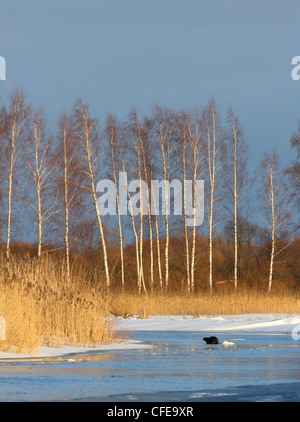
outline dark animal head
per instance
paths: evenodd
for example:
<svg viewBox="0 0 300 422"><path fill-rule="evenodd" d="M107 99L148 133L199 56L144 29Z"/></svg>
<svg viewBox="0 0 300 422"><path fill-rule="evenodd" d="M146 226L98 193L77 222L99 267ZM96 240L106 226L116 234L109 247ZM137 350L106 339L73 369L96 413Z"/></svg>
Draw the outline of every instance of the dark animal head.
<svg viewBox="0 0 300 422"><path fill-rule="evenodd" d="M204 338L203 339L206 343L207 344L220 344L218 338L213 336L212 337Z"/></svg>

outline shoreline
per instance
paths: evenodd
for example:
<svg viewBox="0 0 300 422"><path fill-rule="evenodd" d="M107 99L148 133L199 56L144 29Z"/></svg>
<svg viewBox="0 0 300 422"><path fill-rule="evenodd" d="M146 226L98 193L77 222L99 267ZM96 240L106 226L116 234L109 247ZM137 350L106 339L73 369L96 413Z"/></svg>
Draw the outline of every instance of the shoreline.
<svg viewBox="0 0 300 422"><path fill-rule="evenodd" d="M199 332L238 332L263 334L296 334L298 338L300 334L300 314L253 314L202 316L196 317L189 315L183 316L179 315L157 316L149 316L146 320L137 316L127 319L120 317L116 318L117 326L117 331L125 331L129 333L137 331L164 331L168 332L172 331ZM81 346L41 347L36 351L31 354L19 354L11 352L0 352L0 362L4 363L11 361L31 360L64 359L64 360L73 359L75 354L84 354L109 351L128 350L136 348L148 348L152 346L141 341L128 339L123 339L109 344L92 347Z"/></svg>

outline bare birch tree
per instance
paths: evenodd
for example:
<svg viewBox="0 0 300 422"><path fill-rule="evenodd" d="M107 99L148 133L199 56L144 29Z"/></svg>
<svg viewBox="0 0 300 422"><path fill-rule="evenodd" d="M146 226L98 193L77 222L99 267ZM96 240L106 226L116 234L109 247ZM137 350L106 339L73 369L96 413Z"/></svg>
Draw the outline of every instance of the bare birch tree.
<svg viewBox="0 0 300 422"><path fill-rule="evenodd" d="M116 117L111 114L108 114L106 122L106 132L109 139L109 143L110 149L109 149L112 166L113 174L114 181L116 189L116 200L118 220L120 247L121 274L121 290L124 291L125 289L125 278L124 255L123 236L122 223L120 211L120 200L118 190L118 182L117 171L119 167L118 165L118 161L116 156L118 147L120 134L120 128L118 123Z"/></svg>
<svg viewBox="0 0 300 422"><path fill-rule="evenodd" d="M140 263L138 281L138 289L139 295L141 292L142 284L146 293L144 273L143 258L143 247L144 233L143 226L144 218L143 220L144 195L142 183L143 183L142 176L141 150L138 140L134 139L132 141L134 148L136 152L137 164L137 169L138 183L139 193L137 194L139 199L139 218L140 222L139 245L139 261Z"/></svg>
<svg viewBox="0 0 300 422"><path fill-rule="evenodd" d="M28 157L26 161L29 168L36 195L36 200L32 201L27 195L23 198L24 202L29 206L34 213L34 218L37 228L38 247L37 252L38 259L40 260L42 254L42 250L46 229L50 226L52 217L58 212L57 203L56 188L54 185L54 173L56 166L56 160L51 147L53 144L53 139L47 134L46 125L46 120L42 110L31 111L31 124L30 139L27 145Z"/></svg>
<svg viewBox="0 0 300 422"><path fill-rule="evenodd" d="M180 117L180 126L183 150L182 155L184 190L184 207L183 207L186 254L187 286L188 292L194 292L195 282L195 263L197 223L196 219L197 211L197 180L200 180L205 171L205 164L204 159L206 156L206 152L204 146L203 127L203 123L200 118L197 111L193 113L183 113ZM187 217L187 183L188 177L191 177L192 183L192 193L189 192L189 200L194 209L193 214L191 255L190 257Z"/></svg>
<svg viewBox="0 0 300 422"><path fill-rule="evenodd" d="M268 283L268 292L271 292L273 278L275 258L288 246L288 244L278 250L277 247L280 237L287 228L289 219L289 215L286 208L287 196L287 191L284 187L283 174L280 168L279 157L275 150L272 154L265 153L264 158L260 165L260 176L262 181L264 206L262 208L262 216L266 224L271 237L271 246L270 261Z"/></svg>
<svg viewBox="0 0 300 422"><path fill-rule="evenodd" d="M189 249L190 251L189 242L189 238L187 222L186 205L186 189L187 171L188 137L188 131L187 127L186 122L189 118L186 113L182 113L177 117L177 121L180 129L181 134L182 148L182 155L183 177L183 185L184 189L183 194L183 217L185 240L185 256L186 272L187 290L189 294L191 290L190 262L190 256Z"/></svg>
<svg viewBox="0 0 300 422"><path fill-rule="evenodd" d="M192 182L193 194L192 201L194 210L193 217L192 239L191 262L191 268L190 272L191 276L191 292L194 293L195 279L195 263L196 241L196 230L197 224L196 220L197 206L197 197L198 191L197 182L203 175L205 170L205 166L204 159L206 155L204 151L203 127L202 122L196 112L192 119L188 119L187 122L188 140L191 151L191 159L189 163L190 171L192 178Z"/></svg>
<svg viewBox="0 0 300 422"><path fill-rule="evenodd" d="M171 173L178 161L178 156L176 156L177 151L176 148L179 144L176 144L174 134L174 120L175 116L173 111L156 106L154 110L154 114L151 119L150 125L152 129L156 142L160 150L161 155L164 184L164 198L165 220L165 281L165 287L167 291L169 287L169 243L170 239L169 216L169 182Z"/></svg>
<svg viewBox="0 0 300 422"><path fill-rule="evenodd" d="M90 192L92 199L96 215L102 246L104 263L106 286L108 289L110 286L110 277L106 242L102 220L97 203L98 198L96 189L97 181L97 172L99 160L99 154L97 148L99 145L99 136L97 128L97 120L90 118L89 106L83 104L80 98L75 104L73 110L73 120L75 135L80 151L81 149L80 155L83 161L82 166L78 169L81 174L85 176L87 182L85 185L81 185L82 188Z"/></svg>
<svg viewBox="0 0 300 422"><path fill-rule="evenodd" d="M20 186L20 181L15 179L16 173L20 166L20 158L27 142L26 133L26 121L30 111L30 107L26 105L24 92L20 90L15 90L10 97L10 102L8 110L8 122L6 135L7 139L6 156L8 164L8 169L7 173L8 177L8 190L7 199L8 203L7 224L6 258L10 259L10 249L12 229L12 215L18 210L14 208L14 205L17 201L16 193Z"/></svg>
<svg viewBox="0 0 300 422"><path fill-rule="evenodd" d="M129 147L129 143L128 128L125 128L123 125L116 138L117 153L120 158L120 162L121 172L118 174L121 176L121 180L119 180L119 186L121 185L125 187L126 191L126 197L119 198L119 203L120 209L126 208L124 210L120 210L121 215L126 215L129 207L129 213L131 218L131 222L135 240L136 259L137 275L137 281L138 291L141 292L141 285L140 283L142 279L141 275L140 258L139 237L135 222L133 209L131 197L129 190L129 186L127 174L126 161L126 154L128 154Z"/></svg>
<svg viewBox="0 0 300 422"><path fill-rule="evenodd" d="M141 293L141 288L143 287L144 292L147 293L144 274L143 252L144 232L144 214L146 214L145 210L147 206L148 197L148 188L146 182L142 178L143 165L142 150L143 148L141 143L142 141L139 131L139 125L137 128L137 117L133 109L129 116L129 123L127 127L127 134L129 143L128 145L130 154L127 158L129 159L129 165L133 172L131 172L137 179L128 184L128 195L130 207L130 211L133 220L135 215L139 214L139 237L136 244L139 249L139 260L138 283L138 292ZM139 188L139 192L132 196L129 194L135 192L133 191Z"/></svg>
<svg viewBox="0 0 300 422"><path fill-rule="evenodd" d="M151 167L150 169L151 163L150 161L151 157L151 151L150 142L147 130L145 126L142 127L138 119L136 109L133 108L131 115L132 123L133 121L134 128L138 141L138 147L140 150L144 180L147 187L146 195L147 197L148 227L149 231L150 251L150 288L153 292L154 280L154 267L153 244L152 219L151 210L151 201L150 197L151 193L151 176ZM142 202L139 206L143 207ZM141 222L142 225L142 219Z"/></svg>
<svg viewBox="0 0 300 422"><path fill-rule="evenodd" d="M7 111L4 105L2 106L1 104L0 111L0 151L1 157L5 157L6 151L6 135L8 120ZM0 162L0 200L1 208L3 211L3 207L4 189L3 184L6 179L6 165L5 160L2 159ZM1 233L0 237L2 241L2 235L3 235L2 231L4 223L4 215L2 211L0 214L0 225Z"/></svg>
<svg viewBox="0 0 300 422"><path fill-rule="evenodd" d="M63 232L62 236L64 240L65 257L67 277L67 283L69 286L70 280L70 251L73 244L73 247L76 243L77 234L74 228L73 220L77 219L77 215L73 215L76 211L78 215L82 211L80 190L78 187L82 182L79 178L79 172L75 170L80 166L76 142L72 118L65 110L58 120L58 130L57 134L58 148L57 157L58 155L58 190L61 204L61 209Z"/></svg>
<svg viewBox="0 0 300 422"><path fill-rule="evenodd" d="M208 204L209 235L209 287L210 293L212 293L213 287L213 236L214 228L219 222L214 223L215 208L215 204L221 197L217 192L220 185L220 178L222 174L222 169L223 165L221 152L222 143L221 132L222 130L220 118L216 109L215 100L211 99L203 111L203 119L206 131L207 153L207 161L209 185Z"/></svg>
<svg viewBox="0 0 300 422"><path fill-rule="evenodd" d="M146 152L145 155L147 156L149 168L149 178L152 182L157 174L157 166L155 163L159 160L156 160L157 155L156 152L155 144L151 135L153 134L152 127L152 120L145 116L144 121L144 126L147 134L146 149L145 147ZM156 195L152 195L152 190L150 190L151 212L152 217L152 207L155 211L154 214L156 242L157 264L159 283L161 291L163 288L162 261L161 263L161 248L159 226L159 217L158 212L159 206L159 202L157 203Z"/></svg>
<svg viewBox="0 0 300 422"><path fill-rule="evenodd" d="M229 168L226 170L227 178L226 187L229 192L230 199L230 202L227 209L231 215L233 214L234 246L234 286L237 290L238 278L238 245L239 229L238 225L239 219L239 205L246 193L246 184L247 170L246 170L248 150L246 143L243 137L243 131L238 118L235 114L231 106L227 109L227 132L226 136L227 144L227 156ZM232 212L232 201L233 203L233 213Z"/></svg>

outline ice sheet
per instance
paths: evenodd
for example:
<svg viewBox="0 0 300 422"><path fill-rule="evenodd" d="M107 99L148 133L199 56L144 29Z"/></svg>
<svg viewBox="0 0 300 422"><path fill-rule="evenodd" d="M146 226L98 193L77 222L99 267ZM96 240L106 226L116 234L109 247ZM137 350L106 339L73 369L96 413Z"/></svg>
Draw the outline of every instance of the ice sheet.
<svg viewBox="0 0 300 422"><path fill-rule="evenodd" d="M280 333L293 333L296 337L300 331L300 314L243 314L239 315L228 315L200 316L196 318L192 316L150 316L146 319L142 319L136 316L131 319L117 318L117 327L119 330L134 331L168 331L207 332L222 332L231 331L273 334ZM4 359L38 357L50 357L61 356L73 353L108 350L119 350L149 347L141 341L136 341L129 339L129 340L107 345L100 345L94 348L86 347L75 347L65 346L56 348L52 347L43 347L39 349L32 354L20 354L0 352L0 360Z"/></svg>

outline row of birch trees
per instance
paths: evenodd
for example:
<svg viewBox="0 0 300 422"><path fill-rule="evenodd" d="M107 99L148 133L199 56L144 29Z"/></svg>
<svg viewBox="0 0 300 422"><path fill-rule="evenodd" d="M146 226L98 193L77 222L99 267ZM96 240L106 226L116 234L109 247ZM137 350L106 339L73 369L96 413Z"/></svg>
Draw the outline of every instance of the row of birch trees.
<svg viewBox="0 0 300 422"><path fill-rule="evenodd" d="M181 231L186 249L181 253L185 264L184 283L188 292L194 292L199 275L196 270L197 236L203 234L207 235L208 269L207 286L212 293L214 284L214 239L219 228L231 221L234 255L231 281L237 290L239 279L239 243L243 213L248 207L250 194L253 189L254 181L247 168L249 153L240 122L232 107L228 108L223 122L217 109L215 100L211 99L201 109L176 112L168 108L155 106L150 114L140 117L133 107L125 121L120 121L114 114L108 114L101 128L97 119L91 115L89 105L77 100L72 109L59 115L56 129L50 132L44 112L29 105L23 90L15 90L10 96L7 104L0 107L1 189L1 227L6 259L10 261L12 241L19 238L30 228L29 241L36 242L38 260L46 252L59 249L64 250L68 284L71 279L70 258L73 252L86 248L88 238L102 249L103 276L107 288L111 287L113 271L114 282L122 290L126 290L126 272L134 270L127 265L125 250L130 242L135 247L136 285L139 293L152 291L157 288L168 291L173 287L170 278L170 238L175 231ZM271 243L268 291L272 286L274 262L281 252L288 247L290 239L282 245L281 239L286 232L290 221L289 204L291 199L299 211L299 131L292 137L291 146L296 153L295 159L285 174L280 167L278 153L266 153L258 168L256 183L259 187L260 200L254 205L259 209ZM110 179L115 189L115 210L105 216L99 209L99 180ZM197 183L204 179L204 223L196 226ZM111 243L117 244L120 270L116 277L110 257ZM153 181L162 180L164 185L160 185L162 194L159 199L152 195ZM182 208L177 210L173 204L175 193L182 198ZM192 215L188 212L187 197L191 198ZM190 227L186 222L189 218L194 222ZM290 189L286 189L285 180L289 181ZM113 229L118 233L112 241Z"/></svg>

